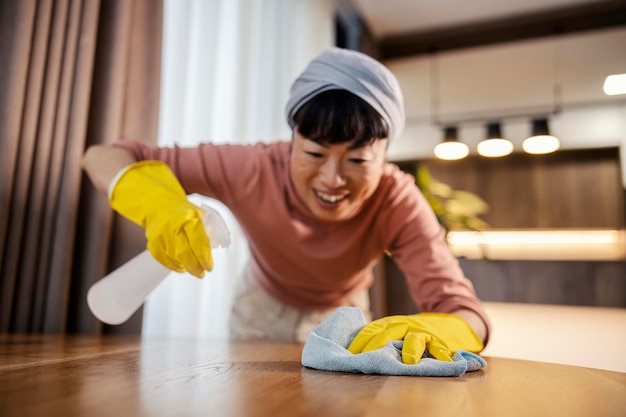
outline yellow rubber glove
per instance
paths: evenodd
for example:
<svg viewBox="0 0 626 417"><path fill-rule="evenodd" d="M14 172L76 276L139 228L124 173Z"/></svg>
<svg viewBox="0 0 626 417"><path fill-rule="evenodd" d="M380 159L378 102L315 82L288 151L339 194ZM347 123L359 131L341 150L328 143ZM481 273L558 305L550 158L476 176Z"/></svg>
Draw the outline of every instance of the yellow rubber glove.
<svg viewBox="0 0 626 417"><path fill-rule="evenodd" d="M147 248L155 259L168 268L178 272L188 272L197 277L202 277L205 270L212 271L213 263L210 242L202 221L203 210L188 201L184 189L166 164L158 161L140 161L129 166L112 186L109 195L110 205L114 210L135 223L146 229Z"/></svg>
<svg viewBox="0 0 626 417"><path fill-rule="evenodd" d="M466 321L452 314L438 313L422 313L414 315L402 315L385 317L367 324L355 337L348 349L353 354L371 351L384 347L391 340L403 340L402 361L407 364L417 364L426 350L435 358L444 361L451 361L455 351L464 350L476 353L482 351L484 347L483 343Z"/></svg>

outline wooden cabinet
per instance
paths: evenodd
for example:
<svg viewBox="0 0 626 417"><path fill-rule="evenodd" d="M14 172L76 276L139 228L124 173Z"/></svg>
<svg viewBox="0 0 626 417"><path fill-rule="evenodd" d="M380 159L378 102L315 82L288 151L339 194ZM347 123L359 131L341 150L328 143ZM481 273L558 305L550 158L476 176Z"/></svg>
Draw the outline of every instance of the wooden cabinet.
<svg viewBox="0 0 626 417"><path fill-rule="evenodd" d="M600 228L623 229L625 225L624 193L618 148L561 151L543 156L515 154L503 158L491 159L475 156L459 161L423 160L397 163L403 170L414 173L418 165L426 166L434 178L456 189L472 192L483 198L490 205L490 212L482 218L494 229L585 229ZM460 264L465 274L473 283L479 296L483 301L626 307L626 261L498 260L460 259ZM385 258L379 267L373 301L378 315L415 313L416 308L409 295L401 272L390 258Z"/></svg>
<svg viewBox="0 0 626 417"><path fill-rule="evenodd" d="M418 165L428 168L434 178L451 186L455 189L473 192L483 198L490 205L490 212L482 217L493 228L499 229L554 228L621 228L625 227L624 189L622 182L618 148L594 149L562 151L547 155L514 154L503 158L491 159L475 156L458 161L444 161L433 159L397 163L403 170L414 173Z"/></svg>
<svg viewBox="0 0 626 417"><path fill-rule="evenodd" d="M479 298L484 301L612 307L626 307L626 261L533 261L511 260L480 260L460 259L460 265L468 279L472 282ZM374 303L378 311L383 310L385 315L398 314L412 314L418 311L407 290L406 282L401 272L389 257L383 260L384 274L377 277L377 291L384 299Z"/></svg>

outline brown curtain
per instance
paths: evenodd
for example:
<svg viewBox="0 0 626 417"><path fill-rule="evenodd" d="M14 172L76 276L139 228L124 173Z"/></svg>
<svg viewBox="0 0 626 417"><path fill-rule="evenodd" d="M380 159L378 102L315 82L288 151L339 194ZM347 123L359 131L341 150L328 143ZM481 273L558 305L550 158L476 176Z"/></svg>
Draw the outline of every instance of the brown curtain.
<svg viewBox="0 0 626 417"><path fill-rule="evenodd" d="M163 0L2 0L0 4L0 256L0 333L135 333L140 331L141 311L124 325L114 328L103 326L89 312L86 302L86 294L90 285L146 247L143 234L139 228L113 215L104 196L95 191L81 170L80 159L86 148L93 144L109 143L127 137L157 142Z"/></svg>

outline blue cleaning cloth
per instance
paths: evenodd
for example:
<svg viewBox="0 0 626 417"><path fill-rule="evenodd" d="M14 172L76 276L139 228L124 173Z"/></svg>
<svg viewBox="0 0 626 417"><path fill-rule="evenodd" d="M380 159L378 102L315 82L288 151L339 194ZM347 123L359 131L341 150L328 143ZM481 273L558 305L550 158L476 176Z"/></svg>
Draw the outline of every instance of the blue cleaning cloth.
<svg viewBox="0 0 626 417"><path fill-rule="evenodd" d="M465 351L457 351L453 358L453 362L446 362L435 359L426 352L418 364L404 364L401 360L403 341L391 341L384 347L373 351L357 354L350 353L347 349L356 335L365 325L366 321L362 311L356 307L341 307L329 318L312 330L308 336L302 352L302 365L319 370L371 374L401 375L410 376L459 376L469 371L477 371L487 366L486 362L478 355Z"/></svg>

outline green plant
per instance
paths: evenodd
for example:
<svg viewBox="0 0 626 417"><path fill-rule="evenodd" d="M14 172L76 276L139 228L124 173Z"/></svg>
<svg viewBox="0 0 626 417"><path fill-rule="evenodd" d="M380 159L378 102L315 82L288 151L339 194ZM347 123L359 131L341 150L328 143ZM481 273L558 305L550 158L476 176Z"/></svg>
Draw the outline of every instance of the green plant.
<svg viewBox="0 0 626 417"><path fill-rule="evenodd" d="M424 167L418 167L415 177L417 185L435 213L439 222L447 231L454 230L469 230L478 231L483 230L489 227L487 223L479 217L489 211L489 205L481 198L477 195L471 192L455 190L450 186L437 180L431 176L430 171Z"/></svg>

